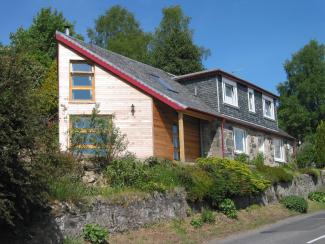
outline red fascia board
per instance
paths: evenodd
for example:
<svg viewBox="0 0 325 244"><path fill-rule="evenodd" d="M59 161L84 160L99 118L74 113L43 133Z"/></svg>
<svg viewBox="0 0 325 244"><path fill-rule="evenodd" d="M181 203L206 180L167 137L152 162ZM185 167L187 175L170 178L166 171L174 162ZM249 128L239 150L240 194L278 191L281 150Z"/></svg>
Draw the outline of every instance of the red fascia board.
<svg viewBox="0 0 325 244"><path fill-rule="evenodd" d="M85 57L91 60L100 66L118 76L124 80L130 83L134 86L138 88L148 94L152 96L176 110L183 110L187 108L182 106L170 100L153 90L139 82L131 77L110 65L100 59L86 50L82 48L70 41L65 38L59 34L56 34L56 40L61 43L67 46L80 54Z"/></svg>

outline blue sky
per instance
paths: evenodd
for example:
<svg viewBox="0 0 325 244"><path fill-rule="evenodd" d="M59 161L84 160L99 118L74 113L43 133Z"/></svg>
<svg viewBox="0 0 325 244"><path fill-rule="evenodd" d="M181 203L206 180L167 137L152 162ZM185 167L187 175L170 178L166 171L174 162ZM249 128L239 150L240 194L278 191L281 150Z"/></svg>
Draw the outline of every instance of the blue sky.
<svg viewBox="0 0 325 244"><path fill-rule="evenodd" d="M160 21L162 16L161 11L163 7L180 4L186 15L191 16L191 27L194 31L194 38L195 44L211 49L211 55L204 62L205 68L221 68L271 91L276 92L277 83L284 81L286 77L283 67L285 60L290 58L292 54L301 48L311 39L315 39L325 44L325 1L321 0L205 0L198 1L192 0L177 1L173 0L91 0L26 0L1 1L0 27L0 41L4 44L9 43L9 34L16 31L19 26L27 27L31 24L32 19L41 7L52 7L62 11L65 17L75 23L77 32L85 36L87 28L93 27L95 19L113 5L119 4L133 12L145 31L153 31Z"/></svg>

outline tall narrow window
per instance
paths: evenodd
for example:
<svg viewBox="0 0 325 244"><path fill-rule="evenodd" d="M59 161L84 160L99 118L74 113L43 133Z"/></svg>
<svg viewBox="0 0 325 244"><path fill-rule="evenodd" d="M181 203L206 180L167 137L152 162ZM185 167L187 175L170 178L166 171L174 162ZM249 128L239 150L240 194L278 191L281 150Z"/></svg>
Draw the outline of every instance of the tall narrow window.
<svg viewBox="0 0 325 244"><path fill-rule="evenodd" d="M173 156L174 160L180 160L180 156L179 139L178 126L175 124L173 124L172 129L173 146L174 147Z"/></svg>
<svg viewBox="0 0 325 244"><path fill-rule="evenodd" d="M283 141L280 139L273 139L274 149L274 157L275 161L282 162L286 161L285 160L284 157L284 150Z"/></svg>
<svg viewBox="0 0 325 244"><path fill-rule="evenodd" d="M234 129L234 139L235 153L246 153L246 133L243 129L235 128Z"/></svg>
<svg viewBox="0 0 325 244"><path fill-rule="evenodd" d="M250 89L248 89L248 107L250 112L255 112L255 103L254 90Z"/></svg>
<svg viewBox="0 0 325 244"><path fill-rule="evenodd" d="M223 96L223 102L227 104L229 104L237 107L238 106L237 89L237 85L235 82L228 80L227 80L223 78L222 80Z"/></svg>
<svg viewBox="0 0 325 244"><path fill-rule="evenodd" d="M274 106L274 102L272 98L268 97L263 95L262 99L263 101L263 113L264 117L275 120Z"/></svg>
<svg viewBox="0 0 325 244"><path fill-rule="evenodd" d="M259 136L258 139L258 145L259 153L264 153L264 149L265 145L264 146L265 141L264 136Z"/></svg>
<svg viewBox="0 0 325 244"><path fill-rule="evenodd" d="M71 61L70 76L71 74L70 83L70 100L73 101L93 101L94 99L94 67L91 65L83 61L73 61L72 63Z"/></svg>

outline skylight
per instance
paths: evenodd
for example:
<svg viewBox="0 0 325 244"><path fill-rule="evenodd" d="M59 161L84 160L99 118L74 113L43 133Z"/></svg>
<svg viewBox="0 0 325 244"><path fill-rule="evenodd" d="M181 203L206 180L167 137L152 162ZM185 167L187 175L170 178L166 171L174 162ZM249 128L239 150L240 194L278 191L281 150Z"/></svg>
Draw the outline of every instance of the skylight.
<svg viewBox="0 0 325 244"><path fill-rule="evenodd" d="M171 91L177 93L179 92L174 89L172 87L168 82L159 76L154 74L150 74L163 88L169 91Z"/></svg>

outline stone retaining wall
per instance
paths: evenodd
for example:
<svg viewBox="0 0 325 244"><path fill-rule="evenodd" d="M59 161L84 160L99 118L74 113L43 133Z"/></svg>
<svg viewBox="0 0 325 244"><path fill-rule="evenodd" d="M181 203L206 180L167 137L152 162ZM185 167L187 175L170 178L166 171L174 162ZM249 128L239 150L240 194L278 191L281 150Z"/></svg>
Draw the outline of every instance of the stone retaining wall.
<svg viewBox="0 0 325 244"><path fill-rule="evenodd" d="M90 223L96 223L108 229L110 233L120 232L140 227L145 225L154 223L160 220L185 217L188 206L186 200L186 192L182 189L176 189L175 191L166 193L155 193L142 199L135 200L125 204L109 203L107 201L98 199L93 202L88 208L82 211L78 208L62 204L57 214L55 220L64 236L76 236L82 233L82 230L85 224Z"/></svg>
<svg viewBox="0 0 325 244"><path fill-rule="evenodd" d="M237 207L240 208L244 208L250 205L255 204L259 204L266 205L277 202L283 197L291 195L296 195L304 197L308 197L308 194L319 189L321 187L325 185L325 171L323 170L319 179L315 179L311 176L306 174L302 174L294 178L293 182L287 183L279 183L272 186L267 189L263 194L255 196L245 197L239 197L234 199Z"/></svg>

